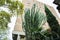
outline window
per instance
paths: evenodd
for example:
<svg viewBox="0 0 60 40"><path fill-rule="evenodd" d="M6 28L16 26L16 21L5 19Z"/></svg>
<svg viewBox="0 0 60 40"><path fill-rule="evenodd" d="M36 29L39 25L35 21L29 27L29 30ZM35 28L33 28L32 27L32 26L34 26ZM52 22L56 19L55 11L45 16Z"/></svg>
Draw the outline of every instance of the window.
<svg viewBox="0 0 60 40"><path fill-rule="evenodd" d="M60 14L60 5L59 6L58 4L57 9Z"/></svg>
<svg viewBox="0 0 60 40"><path fill-rule="evenodd" d="M54 2L53 3L57 5L60 5L60 0L54 0Z"/></svg>
<svg viewBox="0 0 60 40"><path fill-rule="evenodd" d="M12 34L13 36L13 40L17 40L17 36L19 35L16 34Z"/></svg>
<svg viewBox="0 0 60 40"><path fill-rule="evenodd" d="M20 35L20 39L22 40L26 40L24 35Z"/></svg>

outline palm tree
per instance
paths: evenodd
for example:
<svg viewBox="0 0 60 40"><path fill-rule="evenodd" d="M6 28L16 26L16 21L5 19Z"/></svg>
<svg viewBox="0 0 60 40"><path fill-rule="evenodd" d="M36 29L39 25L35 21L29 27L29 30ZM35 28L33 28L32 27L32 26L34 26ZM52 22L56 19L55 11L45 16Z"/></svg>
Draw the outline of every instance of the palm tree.
<svg viewBox="0 0 60 40"><path fill-rule="evenodd" d="M15 0L1 0L0 3L0 7L4 7L3 6L9 9L9 11L13 14L17 13L17 17L19 15L22 15L24 10L24 6L23 3L22 3L18 0L13 1Z"/></svg>
<svg viewBox="0 0 60 40"><path fill-rule="evenodd" d="M0 11L0 40L2 40L7 37L7 36L8 24L10 21L10 17L12 16L8 13L4 11Z"/></svg>
<svg viewBox="0 0 60 40"><path fill-rule="evenodd" d="M18 16L21 16L22 19L22 14L23 14L23 11L24 9L23 8L24 8L24 5L19 0L0 0L0 7L8 8L10 13L11 13L11 16L15 15L15 16L17 16L18 19ZM8 16L7 19L9 19ZM15 15L15 13L17 14ZM2 23L2 25L4 24ZM6 24L7 25L8 23ZM5 13L5 14L7 14ZM5 15L5 16L7 16ZM0 25L1 25L1 24ZM6 27L7 27L7 26ZM2 31L3 31L3 30Z"/></svg>

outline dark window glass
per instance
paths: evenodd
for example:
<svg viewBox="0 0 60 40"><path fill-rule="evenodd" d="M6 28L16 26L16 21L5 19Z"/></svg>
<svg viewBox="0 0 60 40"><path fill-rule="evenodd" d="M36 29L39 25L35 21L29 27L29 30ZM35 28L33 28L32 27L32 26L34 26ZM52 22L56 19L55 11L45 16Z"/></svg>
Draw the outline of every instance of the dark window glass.
<svg viewBox="0 0 60 40"><path fill-rule="evenodd" d="M17 40L17 34L13 34L13 40Z"/></svg>
<svg viewBox="0 0 60 40"><path fill-rule="evenodd" d="M60 5L60 0L54 0L54 2L53 3L57 5Z"/></svg>
<svg viewBox="0 0 60 40"><path fill-rule="evenodd" d="M59 6L58 4L57 9L60 14L60 5Z"/></svg>
<svg viewBox="0 0 60 40"><path fill-rule="evenodd" d="M26 40L24 35L20 35L20 39L22 40Z"/></svg>

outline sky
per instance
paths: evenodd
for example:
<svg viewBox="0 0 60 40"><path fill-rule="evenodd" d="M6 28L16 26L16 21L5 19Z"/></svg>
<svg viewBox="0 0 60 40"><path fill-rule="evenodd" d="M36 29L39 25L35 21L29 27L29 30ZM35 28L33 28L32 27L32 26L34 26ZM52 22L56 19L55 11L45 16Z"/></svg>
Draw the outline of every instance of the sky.
<svg viewBox="0 0 60 40"><path fill-rule="evenodd" d="M53 4L53 1L55 0L38 0L38 1L46 4L52 6L55 10L57 14L59 17L60 19L60 15L57 9L56 10L57 5Z"/></svg>
<svg viewBox="0 0 60 40"><path fill-rule="evenodd" d="M56 11L58 16L60 17L60 15L57 10L56 7L58 6L54 4L53 3L54 0L36 0L43 3L44 3L53 7L54 7L55 11ZM8 24L10 28L9 31L10 31L9 36L10 40L12 40L11 36L12 36L11 32L12 34L12 30L14 30L15 23L16 21L16 17L15 16L11 18L11 23ZM9 12L6 10L9 10L5 8L3 9L3 7L0 7L1 8L0 11L2 9L6 11ZM23 0L19 0L21 1Z"/></svg>

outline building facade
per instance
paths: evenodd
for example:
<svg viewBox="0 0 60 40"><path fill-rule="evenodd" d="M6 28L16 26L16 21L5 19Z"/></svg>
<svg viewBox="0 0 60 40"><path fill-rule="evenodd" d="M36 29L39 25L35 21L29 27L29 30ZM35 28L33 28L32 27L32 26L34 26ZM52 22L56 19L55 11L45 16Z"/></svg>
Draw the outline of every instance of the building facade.
<svg viewBox="0 0 60 40"><path fill-rule="evenodd" d="M16 21L13 33L13 40L25 40L25 32L23 31L22 24L21 16L18 16ZM39 2L36 0L22 0L22 2L24 5L24 9L29 8L31 8L34 3L35 3L39 6L37 7L41 9L39 10L44 13L46 16L45 12L44 3ZM56 18L58 21L60 25L60 20L56 12L53 7L52 7L48 5L47 5L50 10ZM49 29L49 26L47 22L43 25L44 30Z"/></svg>

